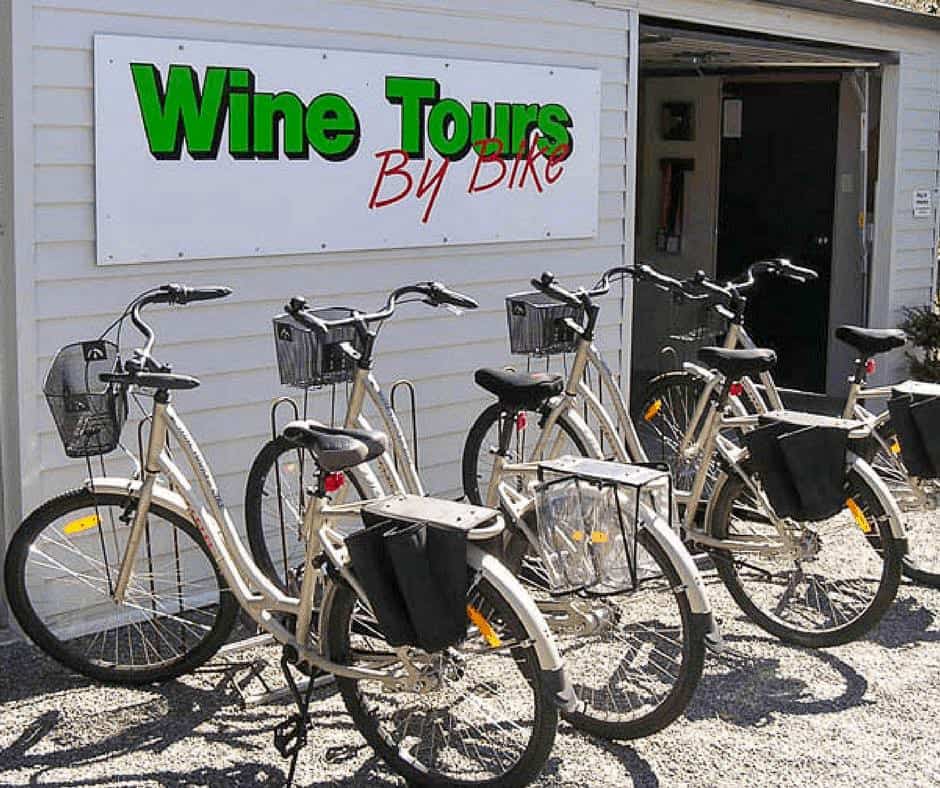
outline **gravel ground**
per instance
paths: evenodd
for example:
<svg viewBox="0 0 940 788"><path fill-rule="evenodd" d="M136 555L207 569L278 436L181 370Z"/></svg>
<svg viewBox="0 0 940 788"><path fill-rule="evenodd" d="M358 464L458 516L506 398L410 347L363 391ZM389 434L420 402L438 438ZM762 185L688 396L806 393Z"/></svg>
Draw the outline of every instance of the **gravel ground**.
<svg viewBox="0 0 940 788"><path fill-rule="evenodd" d="M745 620L716 579L710 578L711 599L722 621L728 647L722 655L708 655L706 674L685 717L655 737L625 745L590 740L563 723L540 786L761 785L815 784L829 786L940 785L940 592L902 585L896 604L870 639L821 653L781 645ZM286 704L243 708L233 682L246 675L243 662L258 656L276 664L277 653L267 648L216 659L198 674L164 686L133 690L100 687L68 674L28 644L16 643L0 648L0 785L82 786L281 785L287 770L273 746L271 728L291 710ZM316 696L314 729L298 768L297 785L393 785L401 783L372 755L351 723L338 696L326 688Z"/></svg>

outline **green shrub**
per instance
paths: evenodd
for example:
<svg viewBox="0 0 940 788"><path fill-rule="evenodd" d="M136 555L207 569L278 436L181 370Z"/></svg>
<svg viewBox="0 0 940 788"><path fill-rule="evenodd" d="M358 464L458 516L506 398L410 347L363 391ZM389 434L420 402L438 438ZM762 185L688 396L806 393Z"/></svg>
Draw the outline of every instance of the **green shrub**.
<svg viewBox="0 0 940 788"><path fill-rule="evenodd" d="M940 302L936 301L932 304L904 310L904 319L900 326L908 335L915 350L906 352L911 376L917 380L940 383Z"/></svg>

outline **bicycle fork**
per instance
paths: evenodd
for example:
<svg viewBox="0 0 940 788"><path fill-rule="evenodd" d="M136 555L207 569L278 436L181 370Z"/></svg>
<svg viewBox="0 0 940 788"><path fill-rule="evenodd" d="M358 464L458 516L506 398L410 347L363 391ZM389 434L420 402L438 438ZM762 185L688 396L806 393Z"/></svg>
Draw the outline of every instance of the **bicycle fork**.
<svg viewBox="0 0 940 788"><path fill-rule="evenodd" d="M125 599L139 547L147 528L147 518L152 500L153 488L160 471L159 458L166 444L167 432L166 412L169 396L166 392L157 391L154 397L155 401L148 444L143 466L143 478L138 498L138 502L113 594L113 599L116 604L122 604Z"/></svg>

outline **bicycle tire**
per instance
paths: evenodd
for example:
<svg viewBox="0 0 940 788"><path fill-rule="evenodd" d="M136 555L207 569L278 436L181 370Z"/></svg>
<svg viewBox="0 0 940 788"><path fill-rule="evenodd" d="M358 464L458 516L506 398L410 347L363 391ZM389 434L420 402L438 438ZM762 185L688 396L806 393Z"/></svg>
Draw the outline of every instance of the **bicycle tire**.
<svg viewBox="0 0 940 788"><path fill-rule="evenodd" d="M757 565L751 554L742 554L747 560L723 550L713 550L712 554L720 577L740 608L760 627L784 641L811 648L823 648L845 644L861 637L876 625L895 598L901 578L901 546L891 533L887 515L874 492L854 469L847 476L847 498L854 499L871 531L860 540L861 528L850 523L846 532L857 546L866 541L867 545L857 556L845 555L845 548L828 554L835 557L829 563L847 567L856 574L872 555L872 573L880 562L880 571L875 592L862 611L841 625L814 629L800 628L789 624L776 615L770 615L757 604L742 580L742 570L749 570L769 581L774 573ZM736 501L740 501L738 512L754 512L755 505L746 506L750 495L742 479L735 475L726 478L714 499L709 531L717 538L724 539L735 534L730 526ZM825 589L813 577L813 583L807 585L806 599L816 603L820 616L825 615L819 605L823 590L834 615L830 590L839 591L828 582ZM857 597L857 586L854 579L846 579L846 586ZM797 577L808 577L799 565ZM787 596L798 597L788 589Z"/></svg>
<svg viewBox="0 0 940 788"><path fill-rule="evenodd" d="M674 600L677 606L682 633L680 665L672 687L655 706L639 716L624 720L613 720L610 715L591 714L591 689L578 681L583 667L589 675L597 672L598 659L577 645L567 645L563 633L554 633L575 691L584 706L581 711L574 713L563 712L564 719L581 731L609 740L631 740L652 735L666 728L683 713L694 694L703 673L706 648L706 630L693 615L687 592L666 553L649 532L644 529L638 537L641 546L648 551L664 575L669 589L663 589L666 600ZM636 634L635 643L621 641L623 648L621 654L632 654L637 658L645 651L655 653L657 641L664 650L667 637L652 627L652 621L647 617ZM662 606L654 604L655 612L646 607L643 614L662 616L666 602ZM663 672L662 657L669 656L661 650L658 663L652 663L652 671ZM581 651L580 659L571 659L568 651ZM629 594L619 595L625 604L630 604ZM605 701L612 700L614 690L609 688ZM509 549L509 553L519 557L524 551ZM528 542L517 531L512 538ZM611 603L598 598L593 604L603 605ZM522 577L531 580L532 573L520 572ZM604 680L608 685L616 683L613 676ZM632 696L629 701L632 712L636 696ZM601 651L607 644L599 643ZM618 665L617 675L624 666ZM545 586L537 589L546 592ZM668 633L670 626L662 629ZM546 616L551 627L551 618Z"/></svg>
<svg viewBox="0 0 940 788"><path fill-rule="evenodd" d="M866 458L897 500L905 514L915 513L923 517L931 515L930 522L918 522L906 517L905 524L908 538L909 552L903 559L902 570L905 577L918 584L933 588L940 588L940 549L932 545L940 544L940 509L916 505L919 498L912 490L909 475L900 456L885 450L880 442L872 440L870 456ZM880 436L888 447L896 445L897 437L889 419L878 431ZM936 483L935 495L940 496L940 483Z"/></svg>
<svg viewBox="0 0 940 788"><path fill-rule="evenodd" d="M704 389L704 381L689 372L673 371L655 377L649 381L641 406L634 416L634 423L638 425L640 439L651 461L667 463L672 472L677 491L688 492L698 468L698 462L689 457L679 461L676 449L692 417L697 403ZM713 473L709 475L702 493L702 503L709 499L717 479L718 463L713 463Z"/></svg>
<svg viewBox="0 0 940 788"><path fill-rule="evenodd" d="M480 468L483 444L493 427L498 425L499 419L507 410L497 401L482 411L469 430L462 454L462 480L464 493L470 503L476 505L483 505L483 498L480 489L481 472ZM563 413L557 421L581 457L591 456L585 443ZM542 415L539 411L527 408L524 412L537 424Z"/></svg>
<svg viewBox="0 0 940 788"><path fill-rule="evenodd" d="M336 682L348 711L361 734L380 757L410 784L442 786L506 786L510 788L529 784L541 771L553 747L558 721L558 710L543 687L534 645L530 642L502 652L500 667L511 673L519 671L517 692L493 692L484 727L492 727L508 715L507 698L519 698L519 691L532 701L531 729L525 746L506 770L483 779L467 779L468 764L450 774L435 773L426 764L416 761L423 750L424 740L400 748L377 719L377 712L364 701L359 680L337 676ZM324 606L324 628L325 647L332 660L341 664L354 664L350 636L351 628L361 638L364 627L355 623L356 595L346 584L338 584L331 587ZM522 624L509 605L485 579L481 579L468 596L470 602L486 612L489 622L503 639L509 638L524 644L529 640ZM412 730L410 724L411 715L405 715L394 699L411 696L406 693L398 694L379 689L378 696L392 704L390 716L408 717L403 735ZM447 714L447 735L435 737L438 743L446 746L460 734L460 722ZM496 680L496 675L506 675L503 671L489 668L480 675L487 679L471 677L474 687ZM420 717L433 717L430 702L435 690L416 696L419 703L424 703ZM505 741L497 735L482 746L472 748L479 754ZM468 659L453 678L461 682L470 668ZM434 657L444 660L455 650L451 649ZM450 708L463 707L472 709L474 704L451 704ZM437 758L432 754L429 761L443 763L446 758ZM383 642L380 638L370 637L378 648ZM432 732L431 749L436 742ZM429 727L436 729L436 720ZM504 761L497 759L501 768Z"/></svg>
<svg viewBox="0 0 940 788"><path fill-rule="evenodd" d="M189 521L155 503L150 506L148 533L138 552L138 568L146 552L151 569L148 582L140 580L147 573L135 573L126 599L124 623L114 631L114 661L112 665L103 657L112 655L107 635L111 630L82 634L88 623L81 620L90 615L83 607L73 612L77 624L65 619L63 631L76 630L80 633L66 641L52 631L40 612L49 602L41 598L39 585L50 581L41 574L55 569L61 576L55 585L62 586L71 581L80 591L102 593L116 612L105 585L97 590L89 576L93 569L116 575L123 552L115 542L125 534L111 521L115 549L110 557L105 548L99 551L91 532L98 531L103 540L105 526L99 512L110 506L123 513L131 500L122 495L97 493L81 487L45 502L28 516L11 539L5 563L5 584L10 606L24 633L43 651L68 668L97 681L131 686L166 681L190 672L206 662L228 638L240 609L198 529ZM150 665L121 664L120 658L127 654L133 664L135 642L146 659L201 631L205 633L183 652ZM152 549L166 544L164 533L173 536L175 580L167 581L161 573L152 570ZM177 611L157 607L156 586L176 584ZM200 598L204 583L210 594L217 591L218 603L184 608L183 590ZM75 547L81 537L95 557L84 556L84 565L72 570L56 557L58 546L76 563L83 554ZM47 530L66 518L62 537L69 536L68 526L75 526L75 544L54 538ZM92 660L89 650L101 638L101 657ZM80 594L63 595L60 587L53 596L65 603ZM175 635L157 627L158 621L178 630ZM192 543L179 550L180 532ZM132 600L149 597L150 610ZM168 525L171 531L158 530L154 523L158 520ZM30 585L29 576L35 566L37 585ZM194 549L200 550L206 565L200 563ZM80 655L75 648L84 642L85 652ZM197 577L211 567L210 578ZM154 634L149 638L145 628L149 622ZM184 585L181 570L190 572Z"/></svg>
<svg viewBox="0 0 940 788"><path fill-rule="evenodd" d="M266 499L272 494L265 488L276 462L280 464L284 455L299 454L305 457L311 470L315 471L316 465L309 451L300 448L282 435L265 444L252 462L245 488L245 519L247 540L252 557L262 572L284 592L289 593L298 589L291 589L287 573L290 569L290 558L286 563L283 559L284 547L270 543L272 537L279 542L282 534L278 531L272 534L265 526L264 508ZM361 498L365 498L362 485L352 468L345 473L347 479ZM302 549L297 538L297 544L291 544L287 550L287 554L297 556L297 550ZM299 488L295 492L302 495L309 480L301 475ZM302 509L302 504L298 502L297 510Z"/></svg>

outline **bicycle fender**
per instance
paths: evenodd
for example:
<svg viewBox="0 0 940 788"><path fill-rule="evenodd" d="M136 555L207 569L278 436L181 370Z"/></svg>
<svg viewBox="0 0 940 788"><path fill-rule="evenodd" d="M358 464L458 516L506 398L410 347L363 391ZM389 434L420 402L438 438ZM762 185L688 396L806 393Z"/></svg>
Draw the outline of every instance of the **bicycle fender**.
<svg viewBox="0 0 940 788"><path fill-rule="evenodd" d="M906 545L907 538L902 514L896 500L889 490L886 484L877 474L867 461L850 453L849 458L849 467L855 470L861 478L865 481L875 494L887 515L892 536L897 540L903 541Z"/></svg>
<svg viewBox="0 0 940 788"><path fill-rule="evenodd" d="M578 711L579 703L548 625L536 603L506 566L494 556L471 544L468 548L468 564L485 578L509 604L524 627L529 638L533 643L546 690L555 704L563 710L569 712Z"/></svg>
<svg viewBox="0 0 940 788"><path fill-rule="evenodd" d="M696 614L710 614L711 610L703 580L693 558L674 530L669 527L667 523L659 517L645 526L649 533L666 554L677 573L687 595L692 612Z"/></svg>
<svg viewBox="0 0 940 788"><path fill-rule="evenodd" d="M682 366L684 371L706 382L706 383L717 377L717 375L706 368L700 365L690 362L684 362Z"/></svg>
<svg viewBox="0 0 940 788"><path fill-rule="evenodd" d="M859 475L870 487L875 494L888 517L890 531L893 538L902 541L906 547L907 539L902 514L896 501L884 482L866 461L850 452L847 470L854 469ZM713 503L719 496L721 489L728 479L728 475L722 472L719 476L707 506L705 517L705 522L711 522L713 511Z"/></svg>
<svg viewBox="0 0 940 788"><path fill-rule="evenodd" d="M83 486L87 489L96 493L113 494L135 498L139 497L142 482L119 477L96 477L85 481ZM159 484L154 484L152 492L152 502L157 505L174 513L186 520L195 524L188 505L182 496Z"/></svg>

